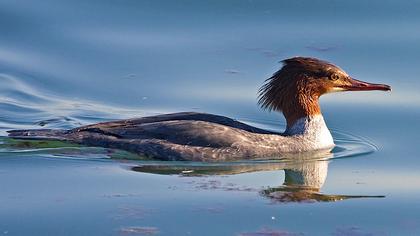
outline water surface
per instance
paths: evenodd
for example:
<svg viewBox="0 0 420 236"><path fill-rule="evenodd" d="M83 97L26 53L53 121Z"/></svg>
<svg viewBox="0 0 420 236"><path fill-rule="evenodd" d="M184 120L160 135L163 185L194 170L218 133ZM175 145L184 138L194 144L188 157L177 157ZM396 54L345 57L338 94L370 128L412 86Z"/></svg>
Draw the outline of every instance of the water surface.
<svg viewBox="0 0 420 236"><path fill-rule="evenodd" d="M17 0L0 2L0 135L5 136L8 129L37 128L70 128L101 121L180 111L206 112L229 116L259 127L279 131L284 129L284 119L280 114L264 112L256 105L256 92L265 79L280 67L279 60L298 55L318 57L336 63L356 79L392 85L392 93L370 92L331 94L321 98L323 114L337 144L332 153L272 162L214 164L150 161L124 152L59 143L21 143L0 137L0 234L11 235L317 235L420 235L420 180L419 162L420 118L419 75L420 31L419 1L353 1L349 2L331 1L213 1L208 3L196 1L54 1L30 2Z"/></svg>

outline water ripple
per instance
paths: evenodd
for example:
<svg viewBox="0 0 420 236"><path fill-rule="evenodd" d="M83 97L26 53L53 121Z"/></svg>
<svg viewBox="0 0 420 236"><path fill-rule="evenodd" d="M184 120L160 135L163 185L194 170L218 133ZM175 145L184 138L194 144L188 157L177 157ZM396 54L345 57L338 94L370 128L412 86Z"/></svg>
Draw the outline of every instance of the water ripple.
<svg viewBox="0 0 420 236"><path fill-rule="evenodd" d="M0 92L4 95L0 97L0 110L2 111L0 115L0 135L6 135L6 130L14 129L47 128L63 128L67 129L90 123L105 121L113 119L119 119L147 114L147 113L137 110L125 108L107 106L90 101L86 101L73 99L67 99L45 93L38 90L27 84L20 78L4 73L0 75Z"/></svg>

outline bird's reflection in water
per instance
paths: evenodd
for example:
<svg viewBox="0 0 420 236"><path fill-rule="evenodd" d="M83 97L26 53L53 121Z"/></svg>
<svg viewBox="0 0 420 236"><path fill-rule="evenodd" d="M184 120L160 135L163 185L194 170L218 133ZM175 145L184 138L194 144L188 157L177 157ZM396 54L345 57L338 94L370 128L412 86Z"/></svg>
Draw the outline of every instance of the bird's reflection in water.
<svg viewBox="0 0 420 236"><path fill-rule="evenodd" d="M141 165L133 167L130 169L138 172L168 175L197 176L228 175L264 171L284 170L285 176L283 185L276 187L270 187L260 191L261 195L269 199L274 203L308 202L306 203L317 202L330 202L356 198L383 198L383 195L339 195L325 194L321 193L321 189L327 177L329 161L333 154L328 150L293 155L282 157L281 161L272 162L266 161L261 162L229 163L193 163L177 163Z"/></svg>
<svg viewBox="0 0 420 236"><path fill-rule="evenodd" d="M285 179L283 185L279 187L268 188L262 191L261 194L266 197L271 199L275 203L302 202L328 202L337 201L355 198L381 198L386 197L381 195L344 195L324 194L320 192L321 188L326 180L329 161L304 161L299 163L295 163L285 169Z"/></svg>

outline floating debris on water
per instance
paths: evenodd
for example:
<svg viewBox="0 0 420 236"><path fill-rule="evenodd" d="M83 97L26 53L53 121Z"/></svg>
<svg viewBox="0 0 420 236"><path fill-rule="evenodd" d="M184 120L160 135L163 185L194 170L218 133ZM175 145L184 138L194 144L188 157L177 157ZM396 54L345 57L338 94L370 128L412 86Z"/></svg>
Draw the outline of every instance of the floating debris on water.
<svg viewBox="0 0 420 236"><path fill-rule="evenodd" d="M332 51L337 49L337 47L335 46L321 46L309 45L304 48L306 48L310 50L316 51L319 52L327 52Z"/></svg>
<svg viewBox="0 0 420 236"><path fill-rule="evenodd" d="M102 196L106 198L114 198L129 197L137 197L141 195L139 194L134 194L132 193L128 194L120 193L116 193L114 194L103 194Z"/></svg>
<svg viewBox="0 0 420 236"><path fill-rule="evenodd" d="M125 227L120 229L119 231L121 235L155 235L159 233L159 232L158 228L154 227L144 227L134 226L132 227Z"/></svg>
<svg viewBox="0 0 420 236"><path fill-rule="evenodd" d="M238 74L241 72L239 70L231 69L227 69L226 68L225 73L230 74Z"/></svg>
<svg viewBox="0 0 420 236"><path fill-rule="evenodd" d="M215 214L223 213L225 209L224 208L223 206L197 206L193 208L193 211L203 213L203 212L214 213L212 214L217 213Z"/></svg>

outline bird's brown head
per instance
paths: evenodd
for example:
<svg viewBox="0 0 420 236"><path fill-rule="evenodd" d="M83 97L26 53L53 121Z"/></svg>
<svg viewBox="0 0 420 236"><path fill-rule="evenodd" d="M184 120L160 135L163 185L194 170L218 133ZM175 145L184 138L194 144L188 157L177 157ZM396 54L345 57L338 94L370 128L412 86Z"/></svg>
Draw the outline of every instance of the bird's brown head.
<svg viewBox="0 0 420 236"><path fill-rule="evenodd" d="M283 67L267 80L263 86L259 89L259 103L264 109L282 111L287 120L288 126L293 124L296 120L302 117L320 114L320 109L318 100L321 95L332 92L347 91L357 91L378 90L387 91L391 90L390 86L382 84L373 84L353 79L345 72L340 68L328 62L314 58L302 57L294 57L283 61Z"/></svg>

